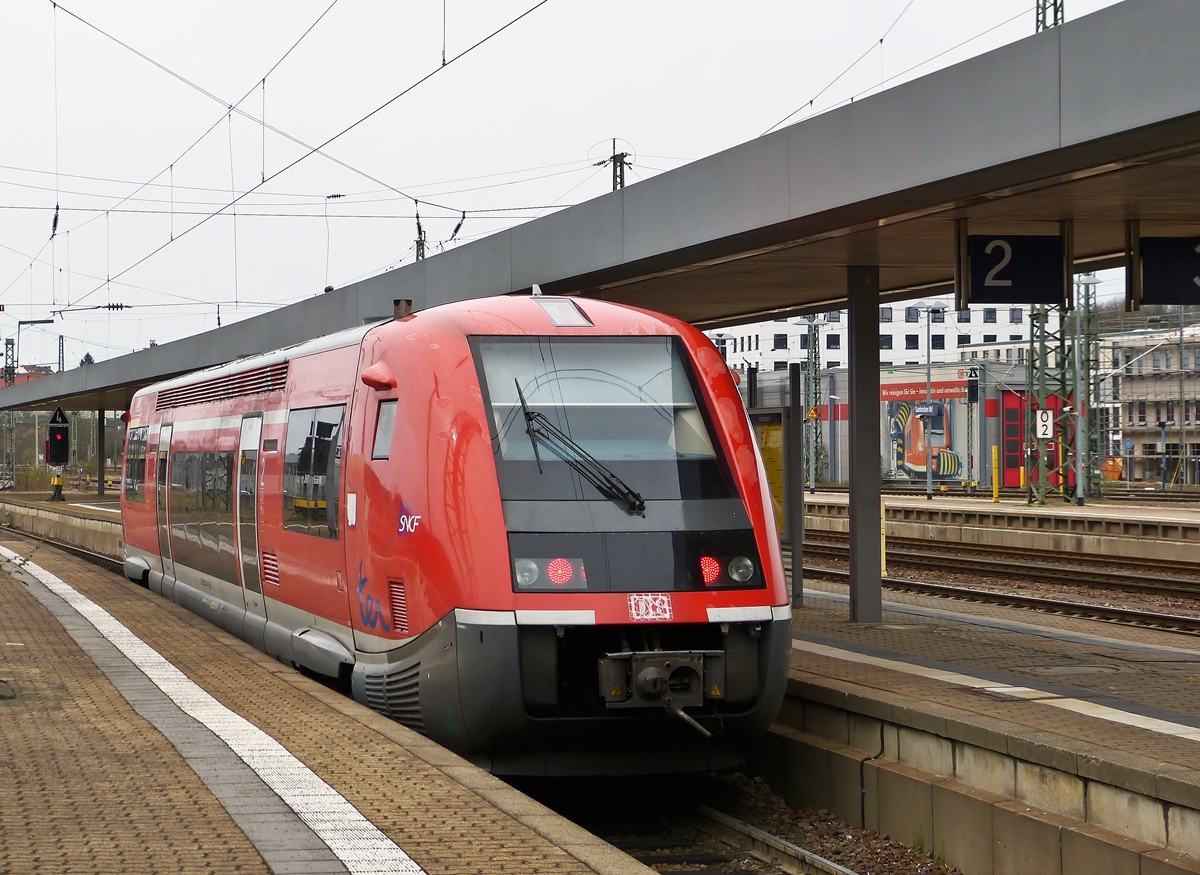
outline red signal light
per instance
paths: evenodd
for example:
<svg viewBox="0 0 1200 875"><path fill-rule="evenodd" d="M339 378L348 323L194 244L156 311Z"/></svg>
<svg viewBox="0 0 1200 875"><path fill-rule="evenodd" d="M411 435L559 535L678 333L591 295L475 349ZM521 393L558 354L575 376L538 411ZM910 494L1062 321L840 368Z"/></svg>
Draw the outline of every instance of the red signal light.
<svg viewBox="0 0 1200 875"><path fill-rule="evenodd" d="M546 565L546 573L549 580L554 584L560 586L568 584L574 576L575 570L573 565L569 560L562 558L554 558Z"/></svg>
<svg viewBox="0 0 1200 875"><path fill-rule="evenodd" d="M715 583L721 572L721 566L718 560L710 556L702 556L700 559L700 568L704 584L709 585Z"/></svg>

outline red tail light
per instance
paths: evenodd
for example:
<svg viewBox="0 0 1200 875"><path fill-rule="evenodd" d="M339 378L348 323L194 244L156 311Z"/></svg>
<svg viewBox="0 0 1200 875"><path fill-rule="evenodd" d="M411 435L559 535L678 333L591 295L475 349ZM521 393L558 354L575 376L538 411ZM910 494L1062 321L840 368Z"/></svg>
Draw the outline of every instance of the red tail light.
<svg viewBox="0 0 1200 875"><path fill-rule="evenodd" d="M549 580L554 584L560 586L568 584L574 576L575 570L573 564L568 560L564 558L554 558L546 566L546 573Z"/></svg>
<svg viewBox="0 0 1200 875"><path fill-rule="evenodd" d="M718 560L710 556L705 555L700 558L700 568L704 584L711 585L716 582L721 572L721 566Z"/></svg>

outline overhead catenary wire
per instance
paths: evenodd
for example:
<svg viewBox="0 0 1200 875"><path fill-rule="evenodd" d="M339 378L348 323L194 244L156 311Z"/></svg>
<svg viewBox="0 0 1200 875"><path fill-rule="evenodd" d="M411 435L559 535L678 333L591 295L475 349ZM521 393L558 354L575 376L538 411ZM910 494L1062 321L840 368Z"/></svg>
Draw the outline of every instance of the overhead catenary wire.
<svg viewBox="0 0 1200 875"><path fill-rule="evenodd" d="M541 211L553 209L563 209L576 205L569 203L553 203L544 205L527 205L461 210L469 216L499 218L506 214L530 212L530 215L508 215L502 217L514 219L535 218L541 213L530 211ZM274 212L248 211L244 208L237 214L241 218L294 218L298 219L323 218L322 212ZM110 213L116 215L169 215L168 209L98 208L72 208L73 212L92 212L102 214ZM410 220L415 219L415 214L407 213L341 213L330 216L331 219L365 219ZM46 211L53 208L41 205L0 205L0 211ZM174 216L212 216L211 210L174 210ZM50 264L38 260L39 264Z"/></svg>
<svg viewBox="0 0 1200 875"><path fill-rule="evenodd" d="M586 158L569 161L430 182L409 184L401 187L408 189L425 188L538 171L578 165L578 169L585 169L592 164ZM175 187L173 182L163 183L154 182L140 183L135 180L67 173L61 173L63 178L128 185L141 185L146 188L177 188L184 191L195 191L224 193L227 189L211 186L180 185ZM276 191L258 192L265 196L306 198L317 201L324 195L315 193ZM0 164L0 169L39 175L54 175L54 171ZM351 198L381 193L392 190L383 188L346 193L346 197ZM2 182L6 184L49 190L53 189L24 183ZM71 193L107 197L116 195L80 192L67 192ZM665 160L688 161L693 159L669 158ZM645 156L658 159L664 156ZM547 178L539 176L531 179Z"/></svg>
<svg viewBox="0 0 1200 875"><path fill-rule="evenodd" d="M115 285L168 297L178 298L183 301L192 302L199 304L209 304L209 301L125 282L115 281ZM67 250L68 262L67 270L68 282L71 274L91 280L103 280L99 276L81 271L72 271L69 264L70 251L69 247L70 231L64 233L68 246ZM0 248L29 259L29 256L19 250L0 242ZM38 257L30 259L30 262L49 266L48 262L40 261L40 253ZM69 285L68 287L68 302L69 298Z"/></svg>
<svg viewBox="0 0 1200 875"><path fill-rule="evenodd" d="M1037 7L1028 7L1022 11L939 52L893 75L882 81L878 85L867 88L827 108L832 109L853 101L878 90L888 83L907 75L922 67L987 35L998 29L1026 16Z"/></svg>
<svg viewBox="0 0 1200 875"><path fill-rule="evenodd" d="M372 175L334 156L327 154L323 150L328 143L313 146L305 141L275 126L267 124L264 119L259 119L239 106L258 86L258 82L238 101L232 104L186 77L154 59L71 11L62 6L64 12L109 39L201 94L253 122L264 126L272 132L294 143L307 151L303 158L313 154L319 154L324 158L358 175L399 194L406 195L403 191ZM429 204L456 213L458 208L435 203ZM447 62L448 65L482 43L478 43ZM197 142L197 143L221 121L219 119ZM529 13L527 12L512 21L510 25ZM539 6L550 0L542 0ZM490 38L485 36L484 42Z"/></svg>
<svg viewBox="0 0 1200 875"><path fill-rule="evenodd" d="M484 191L569 175L587 170L592 166L588 163L565 170L477 186L429 193L429 197ZM219 200L177 200L174 196L174 187L170 186L168 197L143 197L133 196L121 198L120 203L140 203L177 204L195 206L220 206L228 202L228 188L188 187L182 186L178 188L206 192L220 193L224 196ZM407 194L395 196L367 197L389 191L389 189L345 195L353 204L377 203L412 202L418 198L426 203L424 194L417 195ZM290 194L282 192L255 192L261 196L305 198L306 201L276 202L252 201L255 206L292 206L319 205L323 197L310 194ZM36 191L53 191L53 187L0 179L0 187L5 186ZM108 199L115 196L107 193L91 192L69 189L63 193L85 198ZM80 207L68 207L67 212L80 212ZM431 183L421 187L430 187L438 184ZM509 174L493 174L489 176L500 176Z"/></svg>
<svg viewBox="0 0 1200 875"><path fill-rule="evenodd" d="M57 5L52 1L53 82L54 139L55 171L55 186L56 192L55 207L50 236L52 241L56 234L59 220L59 207L60 199L58 190L60 165L59 160L59 123L58 90L57 17Z"/></svg>
<svg viewBox="0 0 1200 875"><path fill-rule="evenodd" d="M764 136L785 123L806 107L812 107L817 100L853 69L878 46L882 46L883 42L911 7L916 0L910 0L885 31L882 36L840 73L836 76L806 103L802 105L766 130L759 136Z"/></svg>
<svg viewBox="0 0 1200 875"><path fill-rule="evenodd" d="M50 0L54 6L86 26L130 51L188 85L201 91L226 106L230 105L212 95L190 81L120 40L63 6L55 0ZM279 59L272 66L263 79L270 75L291 53L336 4L338 0L334 0L330 4ZM225 112L202 134L170 163L171 168L188 154L214 130L225 117ZM250 89L233 105L234 111L241 111L236 108L258 87L257 79L255 85ZM166 168L156 174L147 182L140 185L130 194L135 194L147 185L161 177ZM123 197L117 205L125 201Z"/></svg>
<svg viewBox="0 0 1200 875"><path fill-rule="evenodd" d="M231 208L233 244L233 283L235 306L238 296L238 264L237 241L237 211L236 200ZM229 158L230 166L230 197L236 197L236 182L234 166L234 157L232 131L232 109L227 117L228 125Z"/></svg>
<svg viewBox="0 0 1200 875"><path fill-rule="evenodd" d="M179 234L174 240L180 239L219 215L268 181L278 177L372 118L446 68L470 54L551 1L539 0L535 4L448 60L446 66L439 67L421 77L394 96L327 139L319 145L312 148L237 197L224 207L211 213ZM169 240L120 271L116 276L121 276L137 267L175 242ZM99 290L99 286L80 297L77 301L82 301Z"/></svg>

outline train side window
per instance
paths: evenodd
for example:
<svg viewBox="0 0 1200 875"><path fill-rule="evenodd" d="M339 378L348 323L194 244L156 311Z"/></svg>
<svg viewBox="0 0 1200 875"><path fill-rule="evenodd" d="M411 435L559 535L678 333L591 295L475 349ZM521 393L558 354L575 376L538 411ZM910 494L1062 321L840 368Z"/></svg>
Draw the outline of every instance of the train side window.
<svg viewBox="0 0 1200 875"><path fill-rule="evenodd" d="M290 531L336 539L338 535L341 455L341 437L345 406L336 406L295 410L290 412L285 444L283 524Z"/></svg>
<svg viewBox="0 0 1200 875"><path fill-rule="evenodd" d="M385 460L389 458L397 407L397 400L386 400L380 402L379 407L372 456L372 460Z"/></svg>
<svg viewBox="0 0 1200 875"><path fill-rule="evenodd" d="M127 438L125 480L124 492L127 499L132 501L145 502L144 486L146 462L146 443L148 431L147 426L130 430Z"/></svg>
<svg viewBox="0 0 1200 875"><path fill-rule="evenodd" d="M171 454L171 480L169 493L171 532L174 559L178 564L197 569L203 560L197 561L200 555L200 527L202 516L200 493L201 475L201 453L175 452Z"/></svg>
<svg viewBox="0 0 1200 875"><path fill-rule="evenodd" d="M284 529L306 533L308 529L309 503L309 480L308 475L311 468L311 449L306 450L312 431L314 409L291 410L289 416L284 449L283 516ZM302 475L301 466L305 469Z"/></svg>
<svg viewBox="0 0 1200 875"><path fill-rule="evenodd" d="M314 451L312 459L312 476L314 498L319 495L315 514L310 517L309 534L338 539L341 454L341 436L345 406L316 408L314 423Z"/></svg>

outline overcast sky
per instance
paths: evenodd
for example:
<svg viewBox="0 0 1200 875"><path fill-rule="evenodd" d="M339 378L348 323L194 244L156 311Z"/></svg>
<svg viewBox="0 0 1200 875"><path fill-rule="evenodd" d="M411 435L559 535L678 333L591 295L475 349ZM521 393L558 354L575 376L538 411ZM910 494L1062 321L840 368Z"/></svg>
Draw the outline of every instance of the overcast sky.
<svg viewBox="0 0 1200 875"><path fill-rule="evenodd" d="M13 336L19 319L61 318L21 330L21 364L57 362L57 335L65 335L68 368L89 352L98 360L214 327L238 320L413 260L415 196L432 253L610 190L611 170L593 165L610 154L612 137L635 156L628 184L757 136L799 109L792 122L1033 33L1032 0L747 0L741 3L663 0L620 5L550 0L460 60L454 57L535 5L538 0L335 0L177 4L139 0L70 0L56 9L48 0L6 0L0 14L0 335ZM221 215L190 228L308 151L355 122L432 72L432 76L327 148L281 173ZM1068 20L1111 4L1111 0L1067 0ZM48 245L56 200L61 206L57 237ZM311 26L311 31L261 84L267 73ZM465 210L468 214L455 241L447 242ZM80 308L124 303L126 311Z"/></svg>

